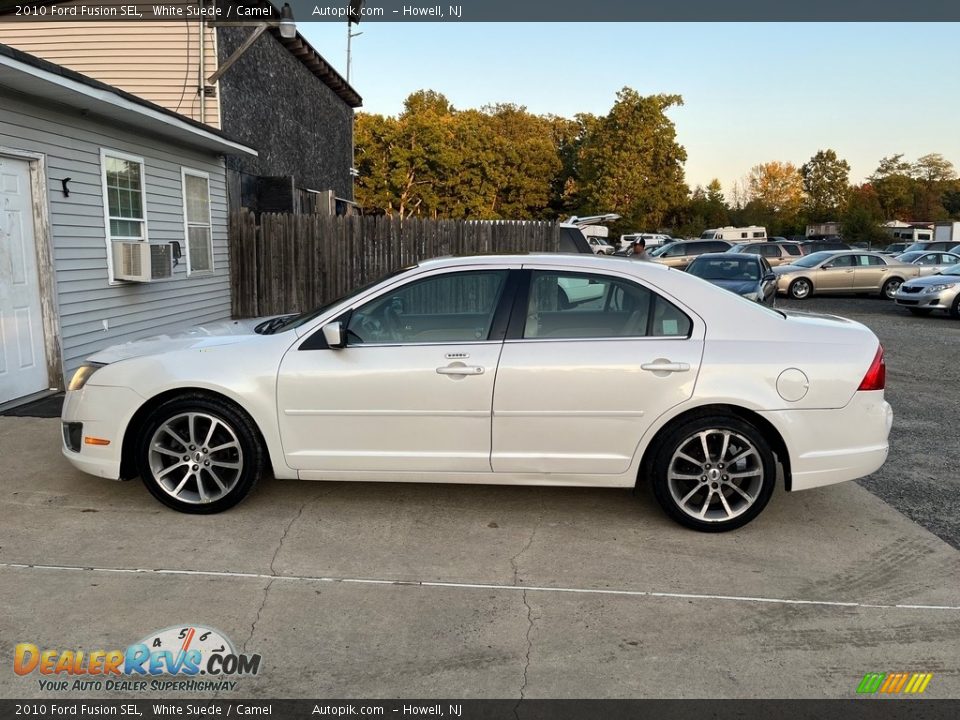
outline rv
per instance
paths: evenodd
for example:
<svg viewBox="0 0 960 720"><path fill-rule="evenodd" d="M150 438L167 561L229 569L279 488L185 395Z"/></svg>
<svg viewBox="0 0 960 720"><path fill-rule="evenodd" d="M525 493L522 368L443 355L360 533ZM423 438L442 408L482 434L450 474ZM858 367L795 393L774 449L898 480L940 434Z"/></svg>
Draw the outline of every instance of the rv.
<svg viewBox="0 0 960 720"><path fill-rule="evenodd" d="M733 243L762 242L768 239L766 228L761 226L736 227L728 226L722 228L708 229L701 234L700 239L709 240L722 240Z"/></svg>

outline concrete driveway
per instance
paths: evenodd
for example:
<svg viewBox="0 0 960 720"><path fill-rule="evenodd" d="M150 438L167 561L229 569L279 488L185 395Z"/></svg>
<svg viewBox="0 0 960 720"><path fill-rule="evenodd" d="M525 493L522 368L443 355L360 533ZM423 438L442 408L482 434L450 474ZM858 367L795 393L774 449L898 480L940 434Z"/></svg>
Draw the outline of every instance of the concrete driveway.
<svg viewBox="0 0 960 720"><path fill-rule="evenodd" d="M649 495L613 490L320 483L266 480L238 509L211 518L180 515L157 504L139 482L115 483L78 474L57 453L58 420L2 417L0 421L0 659L0 697L52 697L38 688L37 675L16 677L9 662L18 641L59 649L123 648L155 629L200 622L223 631L240 648L263 655L263 669L220 697L454 697L477 698L608 697L852 697L865 672L933 672L928 697L960 697L960 553L855 483L790 495L779 490L760 519L738 532L714 536L686 531L665 518Z"/></svg>

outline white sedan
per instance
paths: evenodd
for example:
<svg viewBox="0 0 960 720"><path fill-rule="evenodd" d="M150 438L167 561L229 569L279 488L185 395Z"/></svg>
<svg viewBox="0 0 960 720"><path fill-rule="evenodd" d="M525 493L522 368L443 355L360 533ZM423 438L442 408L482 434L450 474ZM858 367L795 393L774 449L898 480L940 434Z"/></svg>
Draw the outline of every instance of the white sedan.
<svg viewBox="0 0 960 720"><path fill-rule="evenodd" d="M780 476L793 492L853 479L877 471L887 457L892 411L884 399L885 365L877 337L863 325L837 317L782 312L759 306L702 280L654 263L627 263L618 258L554 254L440 259L408 268L313 312L264 322L237 321L176 336L129 343L94 355L73 377L63 410L63 455L79 469L110 479L141 477L154 497L172 508L189 513L213 513L232 507L247 495L267 466L280 479L434 482L629 487L648 481L666 512L686 526L707 532L741 527L763 511Z"/></svg>

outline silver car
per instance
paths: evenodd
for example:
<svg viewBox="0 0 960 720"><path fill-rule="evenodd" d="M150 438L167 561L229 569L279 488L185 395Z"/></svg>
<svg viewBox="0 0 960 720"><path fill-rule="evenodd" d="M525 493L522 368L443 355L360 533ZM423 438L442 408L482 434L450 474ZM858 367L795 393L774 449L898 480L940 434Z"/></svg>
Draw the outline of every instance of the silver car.
<svg viewBox="0 0 960 720"><path fill-rule="evenodd" d="M927 315L935 311L945 311L955 318L960 318L960 265L954 265L938 274L914 279L902 284L894 296L895 303L905 308L915 315Z"/></svg>
<svg viewBox="0 0 960 720"><path fill-rule="evenodd" d="M895 256L896 260L916 265L920 267L920 276L934 275L951 266L960 263L960 255L949 252L937 251L921 251L905 252Z"/></svg>

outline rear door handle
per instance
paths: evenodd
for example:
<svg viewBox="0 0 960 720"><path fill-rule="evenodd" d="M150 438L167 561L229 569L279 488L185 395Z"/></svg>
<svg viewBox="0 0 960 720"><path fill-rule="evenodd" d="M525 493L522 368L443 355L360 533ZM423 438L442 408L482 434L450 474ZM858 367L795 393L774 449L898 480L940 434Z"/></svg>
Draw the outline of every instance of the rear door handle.
<svg viewBox="0 0 960 720"><path fill-rule="evenodd" d="M686 372L691 369L689 363L658 360L651 363L646 363L641 365L641 369L655 373L660 372L668 373L679 372Z"/></svg>
<svg viewBox="0 0 960 720"><path fill-rule="evenodd" d="M469 366L460 364L435 368L437 373L443 375L465 376L482 375L485 370L483 366Z"/></svg>

